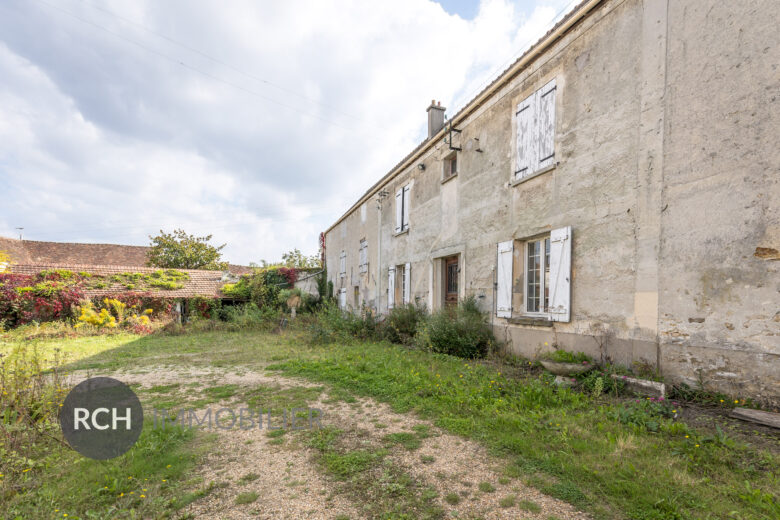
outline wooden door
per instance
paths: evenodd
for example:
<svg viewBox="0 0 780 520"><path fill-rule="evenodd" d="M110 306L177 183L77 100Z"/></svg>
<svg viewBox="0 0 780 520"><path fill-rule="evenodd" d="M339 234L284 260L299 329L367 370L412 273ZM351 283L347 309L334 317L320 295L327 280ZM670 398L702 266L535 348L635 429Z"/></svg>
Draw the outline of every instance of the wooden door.
<svg viewBox="0 0 780 520"><path fill-rule="evenodd" d="M458 256L453 256L444 259L444 282L444 300L445 306L457 305L458 299L458 285L459 267Z"/></svg>

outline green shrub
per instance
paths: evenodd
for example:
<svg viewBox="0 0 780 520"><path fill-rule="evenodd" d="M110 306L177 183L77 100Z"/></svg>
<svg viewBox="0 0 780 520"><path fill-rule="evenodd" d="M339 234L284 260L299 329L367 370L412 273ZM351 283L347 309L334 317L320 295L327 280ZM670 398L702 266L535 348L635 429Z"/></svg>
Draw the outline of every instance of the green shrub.
<svg viewBox="0 0 780 520"><path fill-rule="evenodd" d="M480 358L485 356L495 342L492 330L487 320L487 316L481 312L474 297L470 297L460 303L456 309L447 308L432 314L430 318L420 323L415 339L414 344L419 348L466 358Z"/></svg>
<svg viewBox="0 0 780 520"><path fill-rule="evenodd" d="M309 328L312 342L319 344L325 344L337 341L346 341L353 337L364 340L372 340L379 339L379 323L377 318L369 309L364 308L358 313L346 312L338 308L337 304L331 300L322 303L320 310L315 316Z"/></svg>
<svg viewBox="0 0 780 520"><path fill-rule="evenodd" d="M392 309L381 326L381 336L391 342L408 345L413 344L415 335L419 326L427 319L428 315L427 311L424 305L414 304L406 304Z"/></svg>
<svg viewBox="0 0 780 520"><path fill-rule="evenodd" d="M634 401L614 407L607 412L607 415L614 420L626 425L632 425L641 429L653 432L658 432L664 421L671 419L676 416L676 408L674 404L663 398L647 398L645 399L637 399Z"/></svg>
<svg viewBox="0 0 780 520"><path fill-rule="evenodd" d="M571 352L560 349L553 350L555 351L545 353L540 356L540 359L550 360L551 361L561 363L575 363L579 364L586 363L593 363L592 359L587 355L581 352Z"/></svg>
<svg viewBox="0 0 780 520"><path fill-rule="evenodd" d="M220 316L223 320L240 328L247 328L251 327L258 328L271 328L277 324L279 319L279 311L275 308L260 308L253 302L239 305L226 306L221 309Z"/></svg>

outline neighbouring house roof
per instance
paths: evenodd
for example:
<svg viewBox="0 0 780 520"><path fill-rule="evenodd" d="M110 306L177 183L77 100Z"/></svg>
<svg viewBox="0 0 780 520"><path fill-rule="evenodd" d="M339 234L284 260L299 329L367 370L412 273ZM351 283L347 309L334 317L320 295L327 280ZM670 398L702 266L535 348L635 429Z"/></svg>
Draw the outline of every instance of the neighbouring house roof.
<svg viewBox="0 0 780 520"><path fill-rule="evenodd" d="M510 81L526 68L540 55L572 27L594 10L594 8L604 0L582 0L551 28L544 35L466 104L453 116L449 118L448 125L455 125L459 124L484 104L496 90ZM330 231L368 199L394 178L402 173L407 166L445 136L448 127L446 123L436 134L422 141L377 182L373 185L342 215L329 227L325 231L326 235Z"/></svg>
<svg viewBox="0 0 780 520"><path fill-rule="evenodd" d="M106 266L126 266L146 267L148 247L116 244L97 244L19 240L10 238L0 237L0 251L6 251L10 255L12 263L21 264L56 264ZM228 269L232 274L239 275L251 273L252 267L229 264Z"/></svg>
<svg viewBox="0 0 780 520"><path fill-rule="evenodd" d="M97 265L63 264L12 264L10 268L11 274L30 275L36 275L42 271L67 270L76 273L89 273L91 277L84 292L87 297L98 297L111 295L120 292L130 292L168 298L185 298L198 296L224 298L220 290L225 283L235 282L237 277L218 271L178 269L174 271L186 273L189 278L181 281L183 287L179 289L163 289L149 286L143 283L136 283L132 289L126 287L127 280L111 281L111 275L124 275L128 273L138 273L142 275L149 275L157 271L166 271L158 268L131 266ZM105 284L105 287L94 287L95 283Z"/></svg>

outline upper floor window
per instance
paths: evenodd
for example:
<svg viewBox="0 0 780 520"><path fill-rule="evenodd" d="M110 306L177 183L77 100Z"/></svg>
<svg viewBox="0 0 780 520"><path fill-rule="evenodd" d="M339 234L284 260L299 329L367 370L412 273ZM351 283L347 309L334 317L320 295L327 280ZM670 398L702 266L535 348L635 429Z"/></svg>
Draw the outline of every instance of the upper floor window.
<svg viewBox="0 0 780 520"><path fill-rule="evenodd" d="M345 277L346 275L346 252L342 250L340 254L339 274L341 278Z"/></svg>
<svg viewBox="0 0 780 520"><path fill-rule="evenodd" d="M368 269L368 245L366 239L362 239L360 242L359 257L359 269L360 273L366 273Z"/></svg>
<svg viewBox="0 0 780 520"><path fill-rule="evenodd" d="M543 170L553 165L555 158L555 122L556 100L556 83L553 79L519 104L516 111L516 156L515 179L521 179Z"/></svg>
<svg viewBox="0 0 780 520"><path fill-rule="evenodd" d="M454 152L446 158L443 162L443 180L446 180L458 174L458 167L457 156L456 152Z"/></svg>
<svg viewBox="0 0 780 520"><path fill-rule="evenodd" d="M396 206L396 218L395 233L400 233L409 229L409 211L410 191L411 185L407 184L397 190L395 198Z"/></svg>

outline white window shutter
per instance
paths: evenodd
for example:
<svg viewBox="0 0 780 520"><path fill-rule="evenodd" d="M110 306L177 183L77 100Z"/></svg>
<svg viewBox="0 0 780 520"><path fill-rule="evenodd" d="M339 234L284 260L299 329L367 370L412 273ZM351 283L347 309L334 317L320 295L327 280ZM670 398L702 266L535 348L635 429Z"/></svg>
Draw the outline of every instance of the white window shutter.
<svg viewBox="0 0 780 520"><path fill-rule="evenodd" d="M516 111L516 161L515 174L516 178L521 178L531 174L535 163L535 156L532 150L533 140L532 136L534 127L535 95L531 95L519 104Z"/></svg>
<svg viewBox="0 0 780 520"><path fill-rule="evenodd" d="M537 132L538 144L537 149L538 157L536 171L552 165L555 159L554 144L555 146L555 121L556 99L556 86L554 78L538 91Z"/></svg>
<svg viewBox="0 0 780 520"><path fill-rule="evenodd" d="M342 251L340 255L340 274L342 277L345 276L346 272L346 252Z"/></svg>
<svg viewBox="0 0 780 520"><path fill-rule="evenodd" d="M511 317L512 305L512 288L513 256L513 241L506 241L498 244L497 249L497 290L496 313L497 317Z"/></svg>
<svg viewBox="0 0 780 520"><path fill-rule="evenodd" d="M403 188L403 222L402 220L403 230L408 229L409 225L409 217L410 195L410 188L412 186L408 185Z"/></svg>
<svg viewBox="0 0 780 520"><path fill-rule="evenodd" d="M404 267L404 272L405 276L404 276L403 299L403 303L406 304L410 303L411 298L410 295L410 291L411 283L410 285L411 275L411 263L406 263Z"/></svg>
<svg viewBox="0 0 780 520"><path fill-rule="evenodd" d="M550 238L550 272L549 305L550 319L553 321L570 322L571 304L571 251L572 237L571 226L562 228L552 230Z"/></svg>
<svg viewBox="0 0 780 520"><path fill-rule="evenodd" d="M396 217L395 233L399 233L402 231L403 213L403 188L399 188L396 193L395 197Z"/></svg>
<svg viewBox="0 0 780 520"><path fill-rule="evenodd" d="M394 307L395 285L395 270L394 266L389 268L388 283L388 309L392 309Z"/></svg>
<svg viewBox="0 0 780 520"><path fill-rule="evenodd" d="M346 288L343 288L339 289L339 308L343 310L346 309Z"/></svg>

